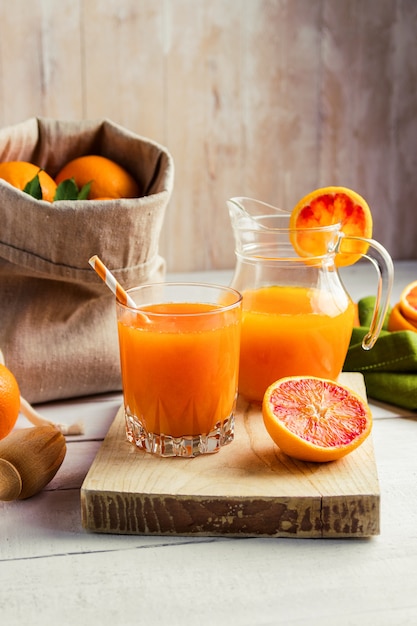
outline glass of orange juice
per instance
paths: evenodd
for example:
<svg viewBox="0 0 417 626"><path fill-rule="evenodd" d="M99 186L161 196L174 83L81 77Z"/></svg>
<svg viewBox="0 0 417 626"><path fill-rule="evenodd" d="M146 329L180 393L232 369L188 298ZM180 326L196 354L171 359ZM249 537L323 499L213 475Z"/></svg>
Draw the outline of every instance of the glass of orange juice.
<svg viewBox="0 0 417 626"><path fill-rule="evenodd" d="M216 452L234 439L234 412L237 394L240 342L241 314L241 294L230 287L196 283L165 283L146 284L127 291L136 304L136 308L116 303L127 439L141 449L160 456L173 456L190 457Z"/></svg>

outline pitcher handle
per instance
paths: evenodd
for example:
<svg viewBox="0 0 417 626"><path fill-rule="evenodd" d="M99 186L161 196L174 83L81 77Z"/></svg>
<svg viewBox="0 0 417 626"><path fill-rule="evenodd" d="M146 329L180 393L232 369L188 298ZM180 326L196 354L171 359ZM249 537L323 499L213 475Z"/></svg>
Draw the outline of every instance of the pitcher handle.
<svg viewBox="0 0 417 626"><path fill-rule="evenodd" d="M381 331L388 308L389 308L394 276L394 269L391 257L387 250L378 242L372 239L370 239L341 234L338 247L339 249L344 241L358 241L363 242L369 246L366 252L361 255L373 264L377 271L378 277L378 285L375 305L369 330L362 340L362 348L369 351L374 345Z"/></svg>

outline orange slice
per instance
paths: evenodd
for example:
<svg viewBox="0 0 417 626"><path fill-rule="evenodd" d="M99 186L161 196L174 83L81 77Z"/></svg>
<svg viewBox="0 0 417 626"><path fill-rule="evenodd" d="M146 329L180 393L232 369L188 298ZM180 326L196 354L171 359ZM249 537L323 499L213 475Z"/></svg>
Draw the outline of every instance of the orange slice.
<svg viewBox="0 0 417 626"><path fill-rule="evenodd" d="M357 393L345 386L330 380L314 377L287 377L274 382L265 392L262 408L264 423L269 434L282 451L289 456L305 461L324 462L336 460L355 450L368 437L372 427L372 416L369 406Z"/></svg>
<svg viewBox="0 0 417 626"><path fill-rule="evenodd" d="M392 309L389 317L388 324L388 330L392 332L395 331L402 331L407 330L417 332L417 320L414 324L413 321L406 318L403 314L401 308L400 303L397 303Z"/></svg>
<svg viewBox="0 0 417 626"><path fill-rule="evenodd" d="M344 187L332 186L318 189L310 193L300 200L291 212L290 225L291 229L304 229L315 228L333 225L339 223L341 231L348 236L367 238L372 238L372 217L370 209L366 201L356 192ZM312 231L310 235L304 233L294 237L293 244L300 256L319 256L326 253L323 243L324 239ZM336 265L343 266L354 264L367 250L368 246L363 241L342 241L341 250L336 256Z"/></svg>
<svg viewBox="0 0 417 626"><path fill-rule="evenodd" d="M402 292L400 296L399 307L400 305L401 312L404 317L413 324L417 324L417 281L414 281L407 286Z"/></svg>

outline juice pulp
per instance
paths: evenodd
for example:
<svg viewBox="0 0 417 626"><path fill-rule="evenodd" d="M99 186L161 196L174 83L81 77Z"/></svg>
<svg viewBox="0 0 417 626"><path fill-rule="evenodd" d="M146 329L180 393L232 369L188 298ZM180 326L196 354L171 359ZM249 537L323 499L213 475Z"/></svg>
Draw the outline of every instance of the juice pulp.
<svg viewBox="0 0 417 626"><path fill-rule="evenodd" d="M336 379L341 372L351 337L354 314L354 305L345 293L337 298L332 294L321 289L286 286L270 286L243 292L243 301L241 347L239 378L239 392L249 400L261 402L267 387L278 379L288 376L305 375Z"/></svg>
<svg viewBox="0 0 417 626"><path fill-rule="evenodd" d="M240 337L240 309L222 309L216 305L193 303L167 303L159 305L151 305L141 309L149 314L150 320L149 325L132 312L127 311L118 324L124 399L126 411L137 418L148 433L161 434L177 437L210 433L216 423L227 419L233 413L237 392Z"/></svg>

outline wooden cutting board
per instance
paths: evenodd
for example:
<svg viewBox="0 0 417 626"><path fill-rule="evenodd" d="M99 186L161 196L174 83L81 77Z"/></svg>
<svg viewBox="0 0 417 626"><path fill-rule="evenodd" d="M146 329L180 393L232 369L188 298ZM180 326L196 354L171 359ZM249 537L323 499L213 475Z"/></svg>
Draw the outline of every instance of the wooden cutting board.
<svg viewBox="0 0 417 626"><path fill-rule="evenodd" d="M379 534L380 493L372 439L372 435L356 450L339 461L323 464L306 463L291 459L280 452L265 430L260 409L239 399L236 413L235 440L216 454L187 459L181 458L161 458L139 450L125 439L123 408L119 411L81 487L82 522L85 529L103 533L168 535L286 537L308 538L365 537ZM342 374L340 380L365 397L365 389L362 374Z"/></svg>

